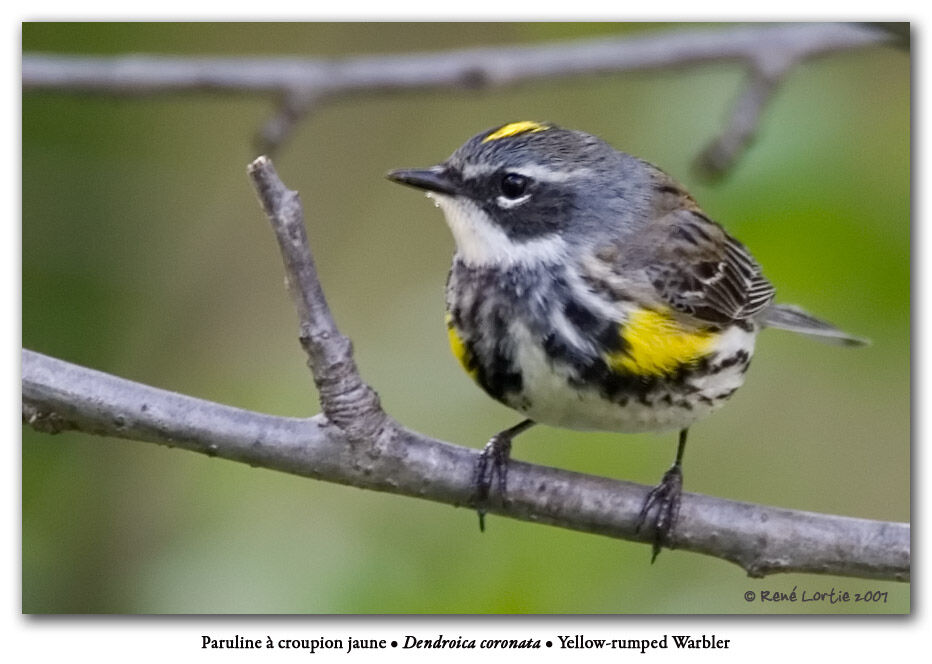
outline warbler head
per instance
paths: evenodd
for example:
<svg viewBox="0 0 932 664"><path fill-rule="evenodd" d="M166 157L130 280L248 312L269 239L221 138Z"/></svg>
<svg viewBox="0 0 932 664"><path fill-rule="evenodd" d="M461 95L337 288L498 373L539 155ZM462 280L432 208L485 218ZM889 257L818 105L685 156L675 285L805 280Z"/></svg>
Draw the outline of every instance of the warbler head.
<svg viewBox="0 0 932 664"><path fill-rule="evenodd" d="M427 191L442 209L455 240L460 258L468 264L501 266L563 259L575 248L594 243L605 237L618 238L626 232L638 229L638 221L648 218L650 175L646 163L616 150L595 136L545 123L522 121L504 125L475 135L440 165L424 169L402 169L389 172L388 179Z"/></svg>

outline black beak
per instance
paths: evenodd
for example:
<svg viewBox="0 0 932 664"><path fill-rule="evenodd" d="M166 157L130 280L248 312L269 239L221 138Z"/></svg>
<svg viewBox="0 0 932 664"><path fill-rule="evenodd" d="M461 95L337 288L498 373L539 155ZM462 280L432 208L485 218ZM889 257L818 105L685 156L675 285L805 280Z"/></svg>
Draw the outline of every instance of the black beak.
<svg viewBox="0 0 932 664"><path fill-rule="evenodd" d="M389 172L386 176L389 180L431 192L454 196L459 193L456 187L447 174L447 170L442 166L436 166L426 169L400 169Z"/></svg>

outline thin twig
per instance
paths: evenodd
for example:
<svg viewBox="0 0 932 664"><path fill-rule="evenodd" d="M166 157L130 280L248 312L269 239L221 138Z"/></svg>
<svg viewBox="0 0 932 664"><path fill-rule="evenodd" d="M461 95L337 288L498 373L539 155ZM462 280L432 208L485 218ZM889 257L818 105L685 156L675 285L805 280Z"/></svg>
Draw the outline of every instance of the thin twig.
<svg viewBox="0 0 932 664"><path fill-rule="evenodd" d="M723 176L735 163L752 141L756 134L765 110L783 79L788 73L793 63L787 60L778 65L774 64L766 68L756 65L750 67L745 85L733 107L731 116L723 131L701 151L695 160L693 166L698 175L707 180L715 180Z"/></svg>
<svg viewBox="0 0 932 664"><path fill-rule="evenodd" d="M145 386L23 350L23 420L37 429L53 433L69 429L166 444L259 466L339 483L412 496L455 505L468 505L472 499L476 451L434 440L404 428L383 412L375 395L357 373L349 342L338 330L325 301L303 227L303 212L297 194L283 186L268 158L260 157L248 169L282 249L289 285L300 318L301 339L320 390L323 414L307 420L274 417L232 408ZM675 535L676 548L716 556L740 565L752 576L793 571L908 581L910 572L909 525L778 509L685 493ZM637 532L638 515L649 487L512 461L509 465L509 502L490 506L490 511L515 518L642 542L650 541L651 533Z"/></svg>
<svg viewBox="0 0 932 664"><path fill-rule="evenodd" d="M318 106L323 104L325 97L309 90L299 90L290 92L282 96L275 113L261 126L255 141L258 151L269 154L274 154L280 146L286 142L301 122L315 110Z"/></svg>
<svg viewBox="0 0 932 664"><path fill-rule="evenodd" d="M279 147L302 117L323 103L352 95L424 90L469 90L495 88L549 79L693 66L717 62L743 62L761 71L769 71L771 59L780 62L787 70L801 62L820 55L888 43L896 38L888 30L856 23L803 23L680 30L620 38L594 39L539 45L468 49L436 53L356 57L340 59L265 58L186 58L151 56L94 57L24 54L22 64L23 89L137 95L208 91L272 94L285 101L260 134L263 152ZM742 149L748 141L727 138L736 131L726 126L717 149L719 163L733 163L739 154L727 155L727 149ZM736 109L731 121L745 119ZM759 97L761 106L770 98L770 94ZM742 130L746 140L754 132ZM758 110L751 118L756 122L760 115Z"/></svg>
<svg viewBox="0 0 932 664"><path fill-rule="evenodd" d="M365 440L375 437L388 421L375 392L362 381L353 358L351 341L339 332L331 314L318 278L315 263L308 245L301 202L298 193L287 189L278 177L268 157L260 157L249 165L248 172L277 238L285 266L287 284L299 317L299 340L306 353L317 386L324 415L334 424L354 438Z"/></svg>

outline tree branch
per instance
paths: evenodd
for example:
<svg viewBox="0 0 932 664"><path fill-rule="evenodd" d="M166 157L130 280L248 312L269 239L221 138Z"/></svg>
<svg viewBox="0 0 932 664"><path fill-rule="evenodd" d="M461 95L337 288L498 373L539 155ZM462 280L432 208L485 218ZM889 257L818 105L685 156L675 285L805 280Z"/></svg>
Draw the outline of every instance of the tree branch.
<svg viewBox="0 0 932 664"><path fill-rule="evenodd" d="M308 244L299 194L286 188L279 178L270 160L263 156L250 163L248 170L262 207L269 218L284 260L287 284L299 317L299 340L306 353L320 396L323 413L327 419L354 439L365 440L376 436L389 423L375 392L362 381L352 355L352 344L336 327L319 281L314 260Z"/></svg>
<svg viewBox="0 0 932 664"><path fill-rule="evenodd" d="M432 439L396 425L386 428L378 438L355 442L321 415L306 419L276 417L226 406L136 383L29 351L22 350L23 421L37 430L53 433L69 430L161 444L301 476L461 506L470 504L477 451ZM907 581L910 575L910 525L771 508L684 492L675 538L676 548L715 556L738 564L755 578L778 572L806 572ZM649 487L513 461L509 465L509 505L490 505L490 513L629 540L647 542L646 534L634 532L637 516Z"/></svg>
<svg viewBox="0 0 932 664"><path fill-rule="evenodd" d="M541 45L468 49L436 53L325 59L277 58L186 58L151 56L88 57L24 54L22 65L23 91L46 89L75 92L138 95L210 91L274 94L281 99L279 110L260 132L260 150L270 152L282 144L302 119L325 102L353 95L425 90L462 90L489 89L548 79L694 66L717 62L746 62L752 75L721 135L708 146L697 163L709 176L717 176L737 160L749 142L774 89L794 65L819 55L894 42L898 38L887 29L855 23L803 23L686 30L622 38L594 39Z"/></svg>
<svg viewBox="0 0 932 664"><path fill-rule="evenodd" d="M269 159L260 156L248 170L282 248L288 283L298 311L300 336L320 391L322 414L309 419L282 418L242 410L150 387L23 350L23 421L38 430L53 433L70 430L164 444L307 477L432 500L457 506L471 504L476 451L426 437L403 427L383 412L375 394L358 376L350 343L338 330L326 304L303 228L303 214L297 194L281 184ZM676 548L715 556L741 565L754 578L777 572L804 572L907 581L910 576L910 525L772 508L685 493L674 538ZM513 461L509 465L509 502L490 505L490 513L640 542L650 542L650 533L635 532L639 513L649 487Z"/></svg>
<svg viewBox="0 0 932 664"><path fill-rule="evenodd" d="M783 79L789 72L794 63L791 58L782 59L774 58L768 61L755 62L750 67L745 85L734 105L730 119L718 137L705 147L697 157L693 165L696 171L707 180L715 180L724 175L744 152L755 136L765 111Z"/></svg>

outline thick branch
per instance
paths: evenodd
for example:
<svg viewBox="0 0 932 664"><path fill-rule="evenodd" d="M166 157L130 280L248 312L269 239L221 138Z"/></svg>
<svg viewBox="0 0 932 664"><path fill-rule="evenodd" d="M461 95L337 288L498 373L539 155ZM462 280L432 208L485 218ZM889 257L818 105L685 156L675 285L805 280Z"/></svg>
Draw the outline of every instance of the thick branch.
<svg viewBox="0 0 932 664"><path fill-rule="evenodd" d="M214 403L147 386L25 350L22 354L23 420L38 430L52 432L70 430L157 443L312 478L427 499L456 506L469 504L476 451L432 439L393 424L378 452L351 443L345 434L321 416L305 419L274 417ZM910 525L882 522L773 508L685 493L676 533L678 549L703 553L735 562L756 578L776 572L805 572L906 581L910 575ZM635 533L635 521L649 487L513 461L509 470L509 505L491 505L491 512L515 518L636 541L648 541L644 534Z"/></svg>
<svg viewBox="0 0 932 664"><path fill-rule="evenodd" d="M200 91L274 93L284 100L279 112L262 131L262 151L270 151L284 141L297 122L324 101L362 93L369 94L419 90L467 90L511 86L536 80L692 66L715 62L744 62L753 72L782 72L769 80L775 83L793 66L815 56L890 42L895 38L887 30L855 23L813 23L684 30L621 38L586 40L541 45L468 49L436 53L325 59L277 58L186 58L153 56L85 57L25 54L22 61L23 90L51 89L57 91L88 92L130 95ZM733 163L749 140L771 93L761 94L760 76L751 76L749 91L743 94L721 136L710 145L700 165L715 170ZM751 95L759 108L747 103Z"/></svg>

